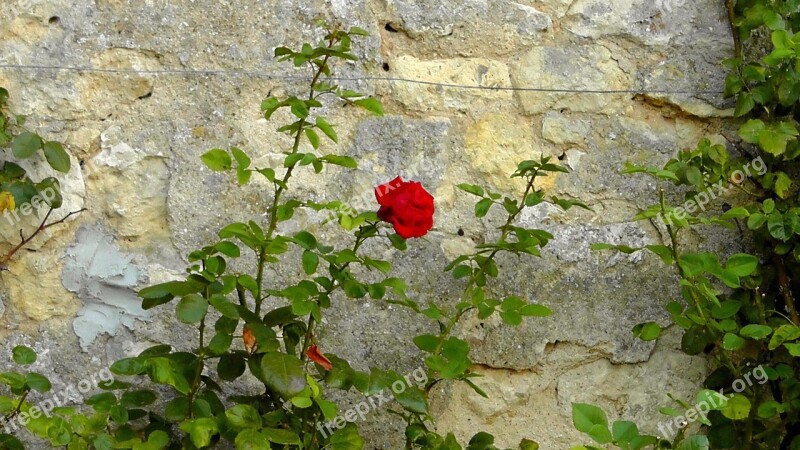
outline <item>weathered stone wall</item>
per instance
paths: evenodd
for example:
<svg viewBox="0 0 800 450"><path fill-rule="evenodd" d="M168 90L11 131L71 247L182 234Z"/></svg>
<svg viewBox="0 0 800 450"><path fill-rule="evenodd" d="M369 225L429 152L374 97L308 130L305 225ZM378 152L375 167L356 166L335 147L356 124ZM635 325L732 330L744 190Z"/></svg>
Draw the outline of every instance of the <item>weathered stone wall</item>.
<svg viewBox="0 0 800 450"><path fill-rule="evenodd" d="M47 231L0 273L0 341L6 349L22 342L46 353L35 366L59 385L77 381L114 360L188 333L163 311L141 311L135 296L137 288L180 276L187 253L212 240L219 228L229 221L262 217L270 195L266 185L254 183L244 188L202 166L198 156L210 148L235 145L247 150L262 165L278 165L288 142L259 116L259 101L269 93L293 92L303 84L286 76L304 76L271 59L273 47L318 39L315 18L366 28L373 35L355 44L362 61L339 67L342 77L371 79L344 83L384 100L387 116L375 119L360 111L335 105L327 112L340 127L340 152L360 159L357 172L330 170L323 183L303 172L296 178L297 193L319 199L369 199L372 187L399 174L419 180L437 197L436 230L402 254L379 246L368 249L391 259L421 300L448 302L460 287L439 269L457 254L496 233L500 213L473 219L471 199L453 189L461 181L509 189L519 187L506 178L517 161L547 154L565 161L575 172L547 180L554 193L584 199L595 211L559 212L542 206L521 217L523 224L543 226L557 236L540 259L503 258L497 291L511 290L554 309L554 317L527 321L513 330L495 321L467 320L458 332L471 343L490 401L480 398L464 386L446 386L435 397L441 429L453 429L462 440L481 427L498 435L499 444L513 446L522 436L538 439L544 449L561 449L584 441L570 425L571 401L598 403L613 415L639 421L651 433L667 393L688 396L705 371L704 361L679 353L674 335L656 345L634 341L629 330L638 322L666 319L662 305L676 296L674 277L649 255L612 256L588 251L592 241L651 243L660 241L656 227L629 219L656 196L652 181L618 174L623 162L660 163L705 135L719 133L727 105L718 94L665 93L653 91L722 91L724 72L719 62L733 51L723 2L716 0L327 0L3 0L0 10L0 62L5 65L70 66L149 71L145 73L0 68L0 84L12 92L11 107L47 138L65 141L78 169L61 178L67 198L63 213L85 207L89 210ZM370 364L412 370L422 363L410 339L429 325L388 304L338 299L323 330L324 349L353 359L361 369ZM402 423L380 411L363 426L372 448L400 448ZM373 79L387 77L473 86L585 90L645 90L649 93L583 93L469 89ZM285 224L287 230L309 227L335 243L344 237L309 211ZM16 241L21 224L0 220L5 247ZM724 236L698 237L698 242L721 249ZM270 280L297 270L283 267ZM227 73L179 73L210 69Z"/></svg>

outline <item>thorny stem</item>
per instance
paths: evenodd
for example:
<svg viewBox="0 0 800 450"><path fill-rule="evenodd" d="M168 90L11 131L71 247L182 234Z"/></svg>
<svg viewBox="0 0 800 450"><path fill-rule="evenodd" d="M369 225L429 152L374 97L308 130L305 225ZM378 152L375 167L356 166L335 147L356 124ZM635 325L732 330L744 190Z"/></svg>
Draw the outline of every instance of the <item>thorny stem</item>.
<svg viewBox="0 0 800 450"><path fill-rule="evenodd" d="M83 208L79 210L71 212L61 219L57 221L48 224L47 221L54 210L51 206L50 208L42 221L35 231L30 236L26 238L22 235L22 229L20 232L21 242L13 248L5 255L0 260L0 265L4 265L6 263L21 249L35 238L38 234L46 229L64 222L71 216L87 210L87 208Z"/></svg>
<svg viewBox="0 0 800 450"><path fill-rule="evenodd" d="M524 203L533 186L539 171L534 171L529 178L518 209L513 214L509 214L505 224L501 227L502 233L497 242L498 245L504 243L510 232L510 228L520 213L525 208ZM451 334L454 327L461 319L465 313L473 309L473 307L459 308L456 314L450 320L441 333L436 347L432 355L438 355L441 353L446 338ZM500 250L499 248L495 248L483 263L479 265L479 270L470 276L464 291L461 296L461 301L466 301L474 286L478 278L485 272L488 265ZM426 387L426 393L428 393L438 380L433 380Z"/></svg>
<svg viewBox="0 0 800 450"><path fill-rule="evenodd" d="M30 389L26 389L21 396L15 409L0 419L0 424L4 424L9 422L20 413L23 404L30 392Z"/></svg>
<svg viewBox="0 0 800 450"><path fill-rule="evenodd" d="M205 356L206 356L204 339L205 325L206 327L205 317L203 317L200 323L199 330L199 342L198 359L191 388L188 396L188 402L191 406L193 403L194 397L199 389L203 370L205 365ZM210 296L209 288L206 288L206 297ZM194 417L194 412L192 407L190 413L190 417Z"/></svg>
<svg viewBox="0 0 800 450"><path fill-rule="evenodd" d="M688 280L689 279L680 263L680 255L677 237L677 230L665 222L665 226L669 235L671 244L672 255L679 274L683 278ZM700 299L696 297L695 291L690 290L695 309L705 322L706 318L700 304ZM662 214L666 214L667 212L663 188L659 193L659 198Z"/></svg>
<svg viewBox="0 0 800 450"><path fill-rule="evenodd" d="M276 213L283 193L286 189L287 183L291 177L296 164L289 166L280 184L276 183L275 194L271 205L268 210L270 213L270 220L266 236L267 242L271 239L277 227L278 222ZM266 260L266 245L262 245L258 254L257 291L255 302L256 305L255 314L259 315L264 298L262 296L264 272ZM316 86L317 82L326 69L329 57L327 54L313 76L309 90L308 100L313 100L315 95L314 87ZM297 153L300 145L303 133L308 122L304 118L300 119L298 128L295 134L291 154ZM335 42L334 33L328 43L328 48L332 48Z"/></svg>

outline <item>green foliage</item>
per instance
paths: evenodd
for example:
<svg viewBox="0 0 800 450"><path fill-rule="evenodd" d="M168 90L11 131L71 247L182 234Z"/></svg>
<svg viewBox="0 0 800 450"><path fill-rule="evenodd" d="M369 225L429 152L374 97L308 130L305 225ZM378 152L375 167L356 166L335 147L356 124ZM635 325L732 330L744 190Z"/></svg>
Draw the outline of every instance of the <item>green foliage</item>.
<svg viewBox="0 0 800 450"><path fill-rule="evenodd" d="M247 221L228 224L218 231L218 240L189 254L185 279L153 285L139 291L144 310L171 305L177 323L196 328L189 346L185 335L178 338L181 350L165 344L150 347L136 356L118 360L109 368L115 375L136 380L136 384L119 381L85 401L89 412L59 407L53 415L29 421L26 428L52 445L76 449L194 449L233 446L238 449L305 449L360 450L364 445L356 423L327 396L331 390L358 391L366 396L387 395L393 400L388 408L406 422L406 449L463 449L452 434L437 434L429 408L429 393L439 383L463 382L485 398L472 366L469 343L453 335L456 325L469 313L485 319L497 313L503 322L517 327L525 318L550 316L551 310L512 293L493 299L487 286L499 275L498 255L535 256L554 237L546 231L517 226L517 219L523 210L547 202L567 210L574 206L589 208L578 200L549 197L535 185L539 178L568 170L546 158L521 162L511 176L525 181L524 193L506 195L467 184L458 187L479 197L475 210L477 219L492 214L506 217L498 235L446 266L464 286L456 303L421 305L406 295L406 281L391 276L392 264L367 253L365 242L378 239L403 252L411 245L380 220L375 210L358 212L338 201L323 204L288 198L289 181L297 171L311 169L316 175L332 164L338 171L357 168L357 161L349 156L323 152L325 146L338 143L336 128L321 115L323 97L380 116L384 111L380 101L333 84L332 70L336 60L357 61L351 47L351 38L367 34L362 29L332 29L316 47L306 43L299 50L277 47L275 58L313 71L308 92L267 98L260 104L264 118L289 117L291 122L276 129L292 138L281 167L254 167L251 157L241 148L211 149L199 158L211 172L234 173L238 184L248 184L254 176L263 176L272 189L266 222ZM423 352L425 365L410 375L374 368L366 372L356 371L347 361L318 347L316 331L332 301L367 298L403 306L433 324L440 332L417 336L412 342ZM335 211L340 231L351 238L352 244L338 249L306 230L287 235L278 231L278 223L291 219L298 208ZM15 397L0 397L0 413L6 421L31 411L27 394L50 390L50 382L41 375L21 371L0 373L0 380ZM21 128L18 134L3 134L16 157L29 157L40 150L55 170L69 169L62 146ZM295 264L304 276L291 281L266 279L269 264ZM222 398L222 392L238 392L235 383L248 373L263 386L257 393ZM465 445L468 450L495 450L494 437L480 431ZM31 365L37 357L30 348L16 346L12 356L17 364ZM257 262L247 274L230 270L244 264L237 260L253 256ZM2 448L22 447L11 435L0 435ZM8 162L6 171L20 180L25 171ZM323 427L341 418L343 413L348 423L323 432ZM536 442L523 439L518 449L538 450Z"/></svg>
<svg viewBox="0 0 800 450"><path fill-rule="evenodd" d="M798 387L800 368L800 319L796 304L800 275L800 227L797 176L800 153L797 106L800 95L800 3L792 1L739 0L732 11L739 39L744 42L762 32L771 38L771 47L765 54L753 57L739 54L723 63L731 71L726 80L726 95L736 98L735 115L741 118L737 138L727 146L702 140L695 149L683 151L661 168L626 165L624 172L645 174L683 189L687 201L681 206L668 206L663 189L659 201L636 216L637 220L649 220L665 231L665 243L639 248L608 244L594 244L594 250L612 250L629 253L648 249L679 274L681 299L666 306L672 322L683 330L681 349L689 355L708 354L714 367L697 396L696 405L707 405L707 412L694 419L703 426L699 434L680 429L657 444L659 448L692 449L723 448L800 448L800 391ZM740 229L745 252L724 257L712 252L695 250L680 241L696 227L709 225ZM602 445L609 441L600 424L582 419L574 425ZM634 327L634 335L646 341L659 338L661 325L651 322ZM680 409L662 408L665 414L686 419L694 406L675 398ZM738 202L720 210L721 202L712 199L732 189L740 195L725 200ZM600 416L596 409L580 406L581 416ZM626 449L624 443L614 441L615 445Z"/></svg>
<svg viewBox="0 0 800 450"><path fill-rule="evenodd" d="M70 159L62 144L54 141L46 141L34 131L28 130L25 126L25 117L12 114L8 110L8 101L10 94L5 88L0 87L0 148L10 153L16 159L29 159L40 153L54 170L65 173L70 170ZM55 190L52 198L60 197L57 183L51 183L42 184L42 180L36 181L29 178L27 172L15 162L7 158L0 170L0 193L8 192L13 195L16 208L29 202L36 196L49 187ZM0 202L0 210L7 209L13 210L15 207L5 207ZM57 204L49 205L55 208L60 207L60 200ZM45 199L50 199L51 195L39 195Z"/></svg>

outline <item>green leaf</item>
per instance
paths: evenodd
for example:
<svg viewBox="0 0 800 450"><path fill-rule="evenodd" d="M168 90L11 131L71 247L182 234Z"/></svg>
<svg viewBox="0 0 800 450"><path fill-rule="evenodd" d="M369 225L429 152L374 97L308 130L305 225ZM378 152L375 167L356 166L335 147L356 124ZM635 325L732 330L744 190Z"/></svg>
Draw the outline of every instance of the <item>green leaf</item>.
<svg viewBox="0 0 800 450"><path fill-rule="evenodd" d="M316 118L316 126L330 139L335 143L338 143L338 137L334 129L323 117L320 116Z"/></svg>
<svg viewBox="0 0 800 450"><path fill-rule="evenodd" d="M345 427L338 430L331 435L330 442L330 450L362 450L364 444L356 425L351 422L346 425Z"/></svg>
<svg viewBox="0 0 800 450"><path fill-rule="evenodd" d="M260 428L262 425L262 420L260 415L254 407L246 404L239 404L225 411L225 416L228 422L236 429L253 428Z"/></svg>
<svg viewBox="0 0 800 450"><path fill-rule="evenodd" d="M639 433L637 425L635 423L628 421L615 421L612 425L612 433L614 441L618 443L629 443L635 438L639 437Z"/></svg>
<svg viewBox="0 0 800 450"><path fill-rule="evenodd" d="M800 338L800 327L793 325L782 325L775 331L768 345L768 350L774 350L786 342L790 342Z"/></svg>
<svg viewBox="0 0 800 450"><path fill-rule="evenodd" d="M666 246L662 245L648 245L644 248L646 248L661 258L661 259L665 264L670 265L674 262L672 249Z"/></svg>
<svg viewBox="0 0 800 450"><path fill-rule="evenodd" d="M734 393L720 410L721 413L726 417L732 420L743 420L749 417L751 406L750 400L745 396L738 393Z"/></svg>
<svg viewBox="0 0 800 450"><path fill-rule="evenodd" d="M266 428L261 431L267 438L270 442L278 444L289 445L301 445L301 441L298 435L294 431L274 428Z"/></svg>
<svg viewBox="0 0 800 450"><path fill-rule="evenodd" d="M768 230L771 236L777 239L784 241L788 240L793 233L793 230L791 224L787 222L782 214L777 211L775 211L768 215Z"/></svg>
<svg viewBox="0 0 800 450"><path fill-rule="evenodd" d="M347 156L331 155L327 155L318 159L326 162L348 168L357 168L358 166L357 162L352 158Z"/></svg>
<svg viewBox="0 0 800 450"><path fill-rule="evenodd" d="M12 144L12 148L14 155L18 158L28 158L43 147L43 141L37 134L29 132L23 132L15 138Z"/></svg>
<svg viewBox="0 0 800 450"><path fill-rule="evenodd" d="M46 159L51 167L56 170L63 173L69 172L71 163L69 156L64 149L61 143L53 141L48 141L43 146Z"/></svg>
<svg viewBox="0 0 800 450"><path fill-rule="evenodd" d="M439 337L429 334L425 335L420 335L413 338L414 344L423 351L430 353L434 353L439 342Z"/></svg>
<svg viewBox="0 0 800 450"><path fill-rule="evenodd" d="M13 348L12 353L12 358L14 362L20 365L28 365L32 364L36 361L37 357L35 351L30 348L26 346L18 345Z"/></svg>
<svg viewBox="0 0 800 450"><path fill-rule="evenodd" d="M180 322L190 324L199 323L206 315L209 305L206 299L197 294L190 294L183 297L176 307L176 316Z"/></svg>
<svg viewBox="0 0 800 450"><path fill-rule="evenodd" d="M731 333L726 333L723 338L723 349L730 351L735 351L741 349L745 344L745 340L735 334Z"/></svg>
<svg viewBox="0 0 800 450"><path fill-rule="evenodd" d="M304 119L308 117L310 111L308 106L305 102L294 97L287 99L288 104L289 103L292 114L293 114L300 119Z"/></svg>
<svg viewBox="0 0 800 450"><path fill-rule="evenodd" d="M235 439L236 450L260 450L269 449L271 445L266 435L258 430L252 429L245 429L238 433Z"/></svg>
<svg viewBox="0 0 800 450"><path fill-rule="evenodd" d="M25 450L24 445L17 439L13 436L9 434L0 434L0 448L10 450Z"/></svg>
<svg viewBox="0 0 800 450"><path fill-rule="evenodd" d="M384 111L382 105L379 101L373 98L366 98L362 99L354 100L353 103L379 116L384 116Z"/></svg>
<svg viewBox="0 0 800 450"><path fill-rule="evenodd" d="M753 144L758 143L759 137L760 132L765 129L765 125L763 121L756 119L749 120L739 128L739 134L742 139L746 142Z"/></svg>
<svg viewBox="0 0 800 450"><path fill-rule="evenodd" d="M110 371L117 375L130 376L142 374L146 369L146 367L143 360L137 357L131 357L122 359L115 362L110 366Z"/></svg>
<svg viewBox="0 0 800 450"><path fill-rule="evenodd" d="M678 450L709 450L710 446L707 436L701 435L692 435L683 440Z"/></svg>
<svg viewBox="0 0 800 450"><path fill-rule="evenodd" d="M39 392L48 392L51 390L52 386L49 380L44 376L40 374L31 372L33 373L28 373L25 379L25 383L32 389Z"/></svg>
<svg viewBox="0 0 800 450"><path fill-rule="evenodd" d="M154 403L158 397L156 393L150 390L135 390L122 393L121 404L130 407L143 407Z"/></svg>
<svg viewBox="0 0 800 450"><path fill-rule="evenodd" d="M481 197L483 197L485 193L484 189L480 186L468 184L458 184L457 187L462 190L471 194Z"/></svg>
<svg viewBox="0 0 800 450"><path fill-rule="evenodd" d="M316 273L318 266L319 262L319 258L317 254L312 251L307 250L302 253L302 266L306 274L309 275Z"/></svg>
<svg viewBox="0 0 800 450"><path fill-rule="evenodd" d="M790 122L779 122L770 125L758 133L758 145L767 152L777 156L785 152L788 142L798 135L796 128Z"/></svg>
<svg viewBox="0 0 800 450"><path fill-rule="evenodd" d="M790 192L789 190L792 184L792 180L786 173L782 172L777 172L773 189L774 191L781 199L785 199L789 197Z"/></svg>
<svg viewBox="0 0 800 450"><path fill-rule="evenodd" d="M232 161L230 155L225 151L221 149L213 149L201 155L201 160L205 163L208 168L214 171L221 171L230 170L232 167Z"/></svg>
<svg viewBox="0 0 800 450"><path fill-rule="evenodd" d="M633 328L633 332L634 336L639 338L644 341L651 341L656 339L660 336L662 329L660 325L654 322L646 322L648 323L638 324Z"/></svg>
<svg viewBox="0 0 800 450"><path fill-rule="evenodd" d="M211 418L199 418L186 421L180 424L180 429L190 435L191 441L195 447L200 448L210 445L212 437L220 431L215 420Z"/></svg>
<svg viewBox="0 0 800 450"><path fill-rule="evenodd" d="M320 138L318 134L312 129L310 128L306 128L305 131L307 137L310 143L314 149L318 149L320 145Z"/></svg>
<svg viewBox="0 0 800 450"><path fill-rule="evenodd" d="M473 436L470 440L466 450L494 450L494 436L485 432L479 432Z"/></svg>
<svg viewBox="0 0 800 450"><path fill-rule="evenodd" d="M237 323L240 316L239 311L237 305L230 302L228 300L224 295L220 294L214 294L209 300L209 304L222 314L225 318L232 319Z"/></svg>
<svg viewBox="0 0 800 450"><path fill-rule="evenodd" d="M289 399L300 393L306 387L306 380L302 362L297 357L280 352L268 352L264 354L260 364L262 380L269 388L280 395L283 399Z"/></svg>
<svg viewBox="0 0 800 450"><path fill-rule="evenodd" d="M546 317L552 315L552 310L545 306L537 304L528 304L521 307L518 311L522 316L539 317Z"/></svg>
<svg viewBox="0 0 800 450"><path fill-rule="evenodd" d="M739 331L739 335L748 338L756 340L760 340L765 338L770 335L773 331L771 327L764 325L754 324L750 324L745 326Z"/></svg>
<svg viewBox="0 0 800 450"><path fill-rule="evenodd" d="M748 254L739 253L731 256L727 261L725 268L725 270L730 272L739 277L745 277L754 273L758 266L758 258Z"/></svg>
<svg viewBox="0 0 800 450"><path fill-rule="evenodd" d="M577 430L588 434L594 426L598 426L608 428L608 421L606 415L603 410L596 406L590 404L580 403L572 403L572 414L573 424Z"/></svg>
<svg viewBox="0 0 800 450"><path fill-rule="evenodd" d="M208 348L211 354L215 356L220 355L228 351L232 343L233 338L231 334L225 333L217 333L211 340L208 344Z"/></svg>
<svg viewBox="0 0 800 450"><path fill-rule="evenodd" d="M493 201L489 198L484 198L478 202L475 206L475 215L478 219L486 216L489 210L493 204Z"/></svg>

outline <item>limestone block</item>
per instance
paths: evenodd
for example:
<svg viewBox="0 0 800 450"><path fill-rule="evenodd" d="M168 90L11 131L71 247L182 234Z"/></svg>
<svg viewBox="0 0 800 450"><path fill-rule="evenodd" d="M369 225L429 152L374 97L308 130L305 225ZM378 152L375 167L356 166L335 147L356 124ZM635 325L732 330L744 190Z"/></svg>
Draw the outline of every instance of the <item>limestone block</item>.
<svg viewBox="0 0 800 450"><path fill-rule="evenodd" d="M412 56L402 55L391 62L395 77L425 82L486 87L510 87L509 68L501 62L482 58L456 59L420 60ZM409 109L425 112L445 110L470 111L474 112L483 105L506 104L512 101L512 93L508 91L452 88L429 84L422 84L397 81L392 83L392 97Z"/></svg>
<svg viewBox="0 0 800 450"><path fill-rule="evenodd" d="M567 92L575 90L624 90L632 88L631 76L624 72L607 47L600 45L590 44L561 47L534 47L520 58L512 67L511 74L513 85L518 88L551 89L562 90L566 92L539 92L527 91L518 93L519 104L527 114L540 114L548 110L557 109L578 112L608 113L622 109L621 103L633 96L628 94L579 93Z"/></svg>

